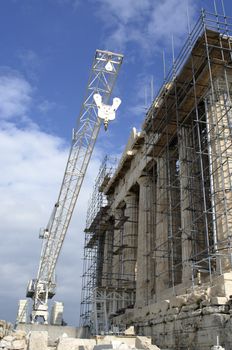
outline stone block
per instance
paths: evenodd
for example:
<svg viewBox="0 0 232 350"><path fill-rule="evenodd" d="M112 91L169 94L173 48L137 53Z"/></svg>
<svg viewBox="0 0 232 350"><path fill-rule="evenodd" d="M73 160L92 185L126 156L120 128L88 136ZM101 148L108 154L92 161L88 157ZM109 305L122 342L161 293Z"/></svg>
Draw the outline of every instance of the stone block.
<svg viewBox="0 0 232 350"><path fill-rule="evenodd" d="M165 325L164 323L159 323L161 324L158 324L152 327L152 331L153 337L155 336L159 336L159 335L164 333L164 329Z"/></svg>
<svg viewBox="0 0 232 350"><path fill-rule="evenodd" d="M29 343L28 350L47 350L48 340L48 332L44 331L32 331L29 338Z"/></svg>
<svg viewBox="0 0 232 350"><path fill-rule="evenodd" d="M204 315L202 318L201 325L202 329L210 329L217 328L218 330L220 329L224 329L227 322L230 318L230 316L225 314L218 314L214 313L216 314L212 314Z"/></svg>
<svg viewBox="0 0 232 350"><path fill-rule="evenodd" d="M187 298L187 304L190 304L199 303L204 300L207 300L208 299L208 295L206 294L205 290L199 291L201 290L197 290L195 291L194 291L186 296Z"/></svg>
<svg viewBox="0 0 232 350"><path fill-rule="evenodd" d="M175 344L174 337L174 333L172 332L168 333L170 332L166 332L165 335L165 342L166 346L170 349L172 349L174 344Z"/></svg>
<svg viewBox="0 0 232 350"><path fill-rule="evenodd" d="M232 281L225 281L225 297L229 298L232 294Z"/></svg>
<svg viewBox="0 0 232 350"><path fill-rule="evenodd" d="M96 340L94 339L88 339L70 338L60 338L57 346L57 350L92 350L96 345ZM101 349L112 349L112 345L108 344L109 345L101 344Z"/></svg>
<svg viewBox="0 0 232 350"><path fill-rule="evenodd" d="M175 315L179 313L180 311L181 310L177 307L173 307L173 308L168 309L166 313L166 315Z"/></svg>
<svg viewBox="0 0 232 350"><path fill-rule="evenodd" d="M19 340L26 338L26 334L27 335L25 331L21 330L15 330L17 331L13 334L14 338L14 339Z"/></svg>
<svg viewBox="0 0 232 350"><path fill-rule="evenodd" d="M118 349L122 342L119 340L112 340L111 345L112 343L112 348L114 349Z"/></svg>
<svg viewBox="0 0 232 350"><path fill-rule="evenodd" d="M141 315L142 319L143 319L150 315L150 305L148 306L144 306L141 310Z"/></svg>
<svg viewBox="0 0 232 350"><path fill-rule="evenodd" d="M0 349L10 349L11 347L11 342L7 341L3 339L1 340L0 341Z"/></svg>
<svg viewBox="0 0 232 350"><path fill-rule="evenodd" d="M199 308L199 305L196 303L188 305L186 305L182 306L181 310L182 312L186 312L193 311Z"/></svg>
<svg viewBox="0 0 232 350"><path fill-rule="evenodd" d="M135 335L135 333L134 326L131 326L125 330L124 334L127 335Z"/></svg>
<svg viewBox="0 0 232 350"><path fill-rule="evenodd" d="M2 339L6 334L5 335L6 325L6 321L2 320L0 320L0 339Z"/></svg>
<svg viewBox="0 0 232 350"><path fill-rule="evenodd" d="M177 307L179 308L183 306L184 305L186 305L187 300L186 296L174 296L176 297L172 297L170 300L170 308L174 308Z"/></svg>
<svg viewBox="0 0 232 350"><path fill-rule="evenodd" d="M176 321L177 315L173 314L169 314L171 315L168 315L164 317L166 323L167 322L173 322L175 319Z"/></svg>
<svg viewBox="0 0 232 350"><path fill-rule="evenodd" d="M165 324L164 328L165 332L169 333L173 333L174 331L175 326L175 322L169 322L165 323Z"/></svg>
<svg viewBox="0 0 232 350"><path fill-rule="evenodd" d="M224 330L225 341L226 340L225 342L229 345L225 348L232 348L232 331L231 333L232 325L232 318L231 318L226 322Z"/></svg>
<svg viewBox="0 0 232 350"><path fill-rule="evenodd" d="M159 348L160 346L163 350L163 347L160 345L163 345L161 340L162 340L164 332L164 327L160 328L160 324L158 328L156 327L152 327L152 343L155 344L159 344Z"/></svg>
<svg viewBox="0 0 232 350"><path fill-rule="evenodd" d="M100 344L94 345L93 350L102 350L107 349L105 350L112 349L118 349L119 347L122 343L121 341L118 341L116 345L114 340L114 347L113 348L113 343L112 345L113 341L111 344Z"/></svg>
<svg viewBox="0 0 232 350"><path fill-rule="evenodd" d="M168 300L164 300L159 303L160 307L161 316L162 315L166 314L166 313L170 306L170 301Z"/></svg>
<svg viewBox="0 0 232 350"><path fill-rule="evenodd" d="M153 318L153 324L159 324L163 323L164 319L164 316L163 316L159 314L157 315Z"/></svg>
<svg viewBox="0 0 232 350"><path fill-rule="evenodd" d="M25 339L21 339L19 340L14 340L12 343L12 348L10 349L15 350L26 350L27 345Z"/></svg>
<svg viewBox="0 0 232 350"><path fill-rule="evenodd" d="M189 313L183 312L181 311L177 316L177 320L181 320L186 318L189 317L188 314Z"/></svg>
<svg viewBox="0 0 232 350"><path fill-rule="evenodd" d="M114 348L112 344L99 344L94 346L93 349L94 350L107 350L116 349L120 349L120 346L123 344L119 341L117 345ZM78 350L80 346L80 349L81 350L82 350L82 346L78 345L79 346L72 348L76 350ZM128 350L127 348L123 349L122 347L121 350ZM86 346L84 346L83 349L86 349Z"/></svg>
<svg viewBox="0 0 232 350"><path fill-rule="evenodd" d="M214 305L223 305L227 303L228 299L225 297L212 297L211 300L211 304Z"/></svg>
<svg viewBox="0 0 232 350"><path fill-rule="evenodd" d="M135 342L135 346L137 349L150 350L160 350L156 345L152 345L151 342L151 338L146 337L142 336L137 336Z"/></svg>
<svg viewBox="0 0 232 350"><path fill-rule="evenodd" d="M150 338L143 336L137 336L135 342L135 347L139 349L143 349L144 347L144 345L148 346L146 345L151 344L151 338Z"/></svg>
<svg viewBox="0 0 232 350"><path fill-rule="evenodd" d="M190 329L186 330L186 332L183 330L179 333L178 342L177 342L179 347L177 348L182 349L198 349L198 347L195 347L195 342L196 332L193 330ZM207 350L200 347L199 349L203 350Z"/></svg>
<svg viewBox="0 0 232 350"><path fill-rule="evenodd" d="M215 305L213 306L208 306L202 309L202 314L204 315L218 313L228 313L228 310L227 305Z"/></svg>
<svg viewBox="0 0 232 350"><path fill-rule="evenodd" d="M153 315L155 315L159 313L160 311L160 303L153 303L155 304L150 304L149 307L150 313Z"/></svg>
<svg viewBox="0 0 232 350"><path fill-rule="evenodd" d="M5 341L10 342L11 342L15 339L14 336L10 335L6 336L4 338Z"/></svg>
<svg viewBox="0 0 232 350"><path fill-rule="evenodd" d="M203 307L210 306L210 303L211 305L209 298L208 300L204 300L200 303L200 307Z"/></svg>
<svg viewBox="0 0 232 350"><path fill-rule="evenodd" d="M182 320L178 318L178 319L175 320L174 327L175 333L180 332L182 332L183 329L182 324Z"/></svg>
<svg viewBox="0 0 232 350"><path fill-rule="evenodd" d="M198 309L197 309L193 311L190 313L189 312L189 317L192 317L190 316L195 317L199 317L202 313L202 309L200 308Z"/></svg>
<svg viewBox="0 0 232 350"><path fill-rule="evenodd" d="M216 344L216 340L218 333L218 329L216 328L214 329L201 329L197 331L196 338L197 344L200 344L199 349L206 347L209 349Z"/></svg>
<svg viewBox="0 0 232 350"><path fill-rule="evenodd" d="M126 309L125 314L129 320L132 320L134 316L134 310L132 309Z"/></svg>
<svg viewBox="0 0 232 350"><path fill-rule="evenodd" d="M232 274L231 272L229 273L225 273L214 280L214 284L213 286L208 288L208 293L212 298L212 296L225 297L229 298L232 293Z"/></svg>
<svg viewBox="0 0 232 350"><path fill-rule="evenodd" d="M130 348L128 344L122 343L118 346L118 348L116 349L121 350L130 350Z"/></svg>
<svg viewBox="0 0 232 350"><path fill-rule="evenodd" d="M139 321L142 317L142 313L143 315L141 308L135 308L134 311L134 321L136 322Z"/></svg>

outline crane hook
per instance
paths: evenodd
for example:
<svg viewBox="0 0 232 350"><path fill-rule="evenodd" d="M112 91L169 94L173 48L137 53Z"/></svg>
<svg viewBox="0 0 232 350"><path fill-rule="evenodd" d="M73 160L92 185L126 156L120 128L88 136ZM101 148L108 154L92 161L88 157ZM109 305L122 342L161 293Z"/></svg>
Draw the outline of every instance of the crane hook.
<svg viewBox="0 0 232 350"><path fill-rule="evenodd" d="M104 127L105 131L107 131L109 122L108 119L104 119Z"/></svg>

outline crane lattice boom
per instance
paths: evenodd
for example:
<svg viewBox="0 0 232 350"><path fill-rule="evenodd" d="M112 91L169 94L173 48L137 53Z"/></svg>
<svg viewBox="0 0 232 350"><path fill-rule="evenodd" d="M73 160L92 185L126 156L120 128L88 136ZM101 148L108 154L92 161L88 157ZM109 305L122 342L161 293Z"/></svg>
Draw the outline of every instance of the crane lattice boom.
<svg viewBox="0 0 232 350"><path fill-rule="evenodd" d="M123 58L122 54L117 54L107 51L97 50L94 59L87 87L87 90L78 121L78 126L73 132L72 143L59 195L46 229L42 231L43 244L37 278L30 281L27 290L27 297L33 298L32 322L41 315L46 323L48 314L47 300L55 295L55 281L54 274L56 265L60 252L72 215L90 159L101 125L101 120L98 116L98 109L94 99L94 94L99 94L102 98L102 102L106 105L111 95Z"/></svg>

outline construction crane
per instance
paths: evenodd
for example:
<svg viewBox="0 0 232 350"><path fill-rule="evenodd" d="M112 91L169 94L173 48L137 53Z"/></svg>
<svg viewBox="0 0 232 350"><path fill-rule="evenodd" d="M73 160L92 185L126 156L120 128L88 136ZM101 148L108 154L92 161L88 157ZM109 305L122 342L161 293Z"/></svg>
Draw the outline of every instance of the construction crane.
<svg viewBox="0 0 232 350"><path fill-rule="evenodd" d="M29 281L26 296L33 299L33 304L31 318L32 324L41 317L46 325L48 321L48 299L51 299L55 294L56 285L55 276L55 269L57 262L67 231L89 162L92 154L102 121L106 131L109 122L115 118L115 113L121 102L120 98L114 98L112 106L108 104L114 86L123 60L123 55L101 50L96 50L87 87L87 91L83 102L78 120L77 128L73 130L71 147L58 199L54 206L51 216L45 229L40 232L40 237L43 241L41 255L37 277Z"/></svg>

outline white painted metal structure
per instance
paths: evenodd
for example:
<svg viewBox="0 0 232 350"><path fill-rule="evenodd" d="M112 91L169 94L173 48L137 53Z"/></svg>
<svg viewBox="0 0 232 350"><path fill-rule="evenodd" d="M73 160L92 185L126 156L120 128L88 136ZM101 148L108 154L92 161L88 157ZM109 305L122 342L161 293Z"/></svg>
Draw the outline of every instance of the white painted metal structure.
<svg viewBox="0 0 232 350"><path fill-rule="evenodd" d="M107 105L113 89L123 59L123 55L97 49L94 59L88 83L86 95L83 103L78 121L78 126L73 132L72 142L67 164L63 180L57 202L56 202L47 226L40 236L43 240L41 255L37 278L30 281L27 290L27 297L33 298L33 308L31 316L32 323L39 317L43 318L45 323L47 323L48 315L48 299L54 297L56 284L55 279L55 268L60 252L63 243L81 187L100 128L103 117L106 129L108 125L108 120L114 119L116 110L121 102L120 99L115 99L112 106ZM100 108L108 109L108 113L104 119L103 115L95 101L96 96L101 105Z"/></svg>
<svg viewBox="0 0 232 350"><path fill-rule="evenodd" d="M110 318L115 315L109 314L109 303L113 304L113 307L116 311L117 307L117 303L121 305L122 309L131 304L135 302L134 297L134 292L129 293L121 288L122 289L114 290L113 287L111 291L104 288L95 288L92 290L91 297L92 309L91 311L89 324L91 333L95 335L104 334L109 334L110 329L112 331L110 323ZM122 324L120 331L125 331L124 327Z"/></svg>

